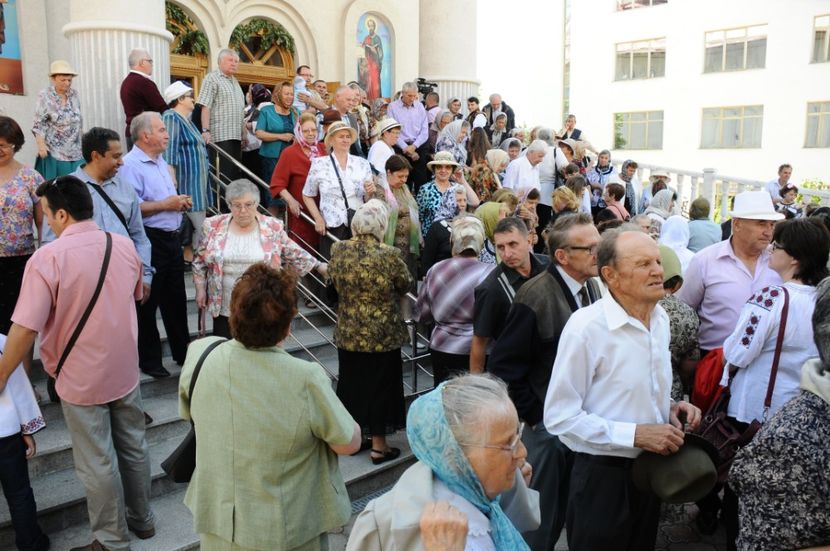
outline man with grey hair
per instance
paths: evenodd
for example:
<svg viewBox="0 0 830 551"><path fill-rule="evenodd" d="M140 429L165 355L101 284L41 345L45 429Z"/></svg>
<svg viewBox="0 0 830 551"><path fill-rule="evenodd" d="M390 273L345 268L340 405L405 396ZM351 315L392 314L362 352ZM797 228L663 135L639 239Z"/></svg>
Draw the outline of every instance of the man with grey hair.
<svg viewBox="0 0 830 551"><path fill-rule="evenodd" d="M246 135L244 124L245 97L241 87L235 76L239 62L239 56L233 49L221 49L218 55L218 68L207 75L202 83L197 103L201 105L201 128L202 136L206 144L213 143L235 159L240 159L242 141ZM231 161L220 157L220 170L231 180L238 178L238 169Z"/></svg>
<svg viewBox="0 0 830 551"><path fill-rule="evenodd" d="M429 147L429 126L427 113L423 105L418 99L419 94L417 85L413 82L405 82L402 87L400 98L390 104L387 111L387 115L401 124L401 132L395 147L397 152L406 156L413 166L408 183L412 189L413 193L417 193L419 187L430 179L430 175L427 169L427 162L430 154Z"/></svg>
<svg viewBox="0 0 830 551"><path fill-rule="evenodd" d="M151 263L155 271L148 301L138 306L138 335L139 365L142 371L156 378L170 376L169 372L162 366L161 342L156 323L156 310L160 308L173 358L179 365L183 365L190 336L188 329L184 280L184 263L179 235L182 213L192 207L190 196L177 194L170 169L162 156L169 141L168 133L160 114L146 111L134 118L131 125L134 147L123 159L123 165L118 171L119 179L131 183L139 199L145 232L151 244Z"/></svg>
<svg viewBox="0 0 830 551"><path fill-rule="evenodd" d="M672 402L670 395L672 376L669 348L669 318L658 302L664 295L660 250L656 243L640 231L610 230L603 235L597 250L598 272L610 292L596 302L575 312L569 319L562 332L544 405L544 426L575 453L571 475L566 520L568 547L573 551L604 549L654 549L661 502L655 495L637 490L629 471L635 458L644 450L664 455L676 453L684 443L684 421L694 430L699 424L701 416L699 408L685 402Z"/></svg>
<svg viewBox="0 0 830 551"><path fill-rule="evenodd" d="M528 461L535 467L531 487L539 491L542 522L538 530L524 535L531 549L552 551L564 526L568 499L569 477L574 455L558 438L547 431L543 422L543 406L561 333L572 313L597 301L601 296L598 286L592 279L598 275L596 253L600 237L589 214L581 213L558 217L548 237L551 263L546 270L531 279L519 289L505 321L501 336L494 346L488 362L488 370L508 384L511 398L521 418L526 424L523 441L528 451Z"/></svg>
<svg viewBox="0 0 830 551"><path fill-rule="evenodd" d="M536 139L532 142L525 151L525 155L520 156L510 162L506 170L505 176L502 184L504 188L511 189L519 194L533 188L540 189L540 169L539 165L545 156L548 146L544 141Z"/></svg>
<svg viewBox="0 0 830 551"><path fill-rule="evenodd" d="M342 85L335 92L332 107L337 110L340 115L342 120L357 132L359 138L350 146L350 154L365 158L366 156L362 147L360 138L361 134L361 127L358 113L354 110L359 101L359 92L349 85Z"/></svg>
<svg viewBox="0 0 830 551"><path fill-rule="evenodd" d="M131 51L128 57L130 71L122 83L120 89L120 96L126 119L125 135L128 149L132 147L132 139L130 135L130 125L134 117L145 111L153 111L161 113L167 109L167 105L160 93L158 88L151 78L154 60L146 49L136 48Z"/></svg>
<svg viewBox="0 0 830 551"><path fill-rule="evenodd" d="M494 124L496 117L501 113L506 113L507 119L506 132L509 133L515 126L515 114L511 107L502 101L500 94L494 93L489 96L489 103L483 107L482 111L487 119L487 128Z"/></svg>

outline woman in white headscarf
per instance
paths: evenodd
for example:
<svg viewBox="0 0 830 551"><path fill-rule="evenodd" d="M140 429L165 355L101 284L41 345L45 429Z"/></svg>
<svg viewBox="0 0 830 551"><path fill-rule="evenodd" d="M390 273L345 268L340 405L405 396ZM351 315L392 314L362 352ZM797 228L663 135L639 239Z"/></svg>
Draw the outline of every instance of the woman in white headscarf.
<svg viewBox="0 0 830 551"><path fill-rule="evenodd" d="M449 123L455 120L452 112L446 108L438 112L433 122L429 128L429 136L428 140L431 147L431 151L436 151L436 146L439 134Z"/></svg>
<svg viewBox="0 0 830 551"><path fill-rule="evenodd" d="M468 122L463 120L456 120L446 125L439 134L436 144L436 152L443 151L448 151L452 154L456 162L462 166L466 165L467 158L466 143L470 126Z"/></svg>
<svg viewBox="0 0 830 551"><path fill-rule="evenodd" d="M651 231L655 238L660 236L661 232L661 226L671 215L676 197L675 192L669 189L665 189L660 191L652 198L648 208L644 212L652 221Z"/></svg>
<svg viewBox="0 0 830 551"><path fill-rule="evenodd" d="M681 265L682 274L685 274L690 261L694 254L688 247L690 233L687 220L683 217L679 215L674 215L667 218L662 224L660 237L658 242L671 248L677 255Z"/></svg>

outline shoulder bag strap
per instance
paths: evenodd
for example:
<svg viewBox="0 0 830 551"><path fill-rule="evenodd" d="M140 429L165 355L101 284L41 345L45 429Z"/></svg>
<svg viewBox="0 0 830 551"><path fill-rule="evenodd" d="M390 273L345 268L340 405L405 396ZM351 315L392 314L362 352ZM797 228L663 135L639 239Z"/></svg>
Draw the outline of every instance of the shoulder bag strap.
<svg viewBox="0 0 830 551"><path fill-rule="evenodd" d="M57 365L54 378L56 380L68 356L75 344L88 320L101 292L110 261L112 246L112 238L110 232L105 232L106 240L106 246L105 253L97 284L92 297L88 305L70 338L61 356Z"/></svg>
<svg viewBox="0 0 830 551"><path fill-rule="evenodd" d="M782 286L781 288L784 294L784 304L782 309L781 316L772 366L766 395L764 403L764 421L766 421L767 413L771 405L771 401L774 389L779 363L781 353L783 345L784 335L788 316L789 302L789 294L787 289Z"/></svg>
<svg viewBox="0 0 830 551"><path fill-rule="evenodd" d="M344 202L344 206L347 210L349 207L343 183L334 157L332 152L329 156L340 186L341 192Z"/></svg>
<svg viewBox="0 0 830 551"><path fill-rule="evenodd" d="M117 207L113 201L105 191L104 191L102 186L94 183L87 182L104 200L118 218L122 224L129 235L129 228L126 220L123 214Z"/></svg>
<svg viewBox="0 0 830 551"><path fill-rule="evenodd" d="M188 398L192 403L193 394L198 377L202 368L203 364L210 352L214 350L219 345L227 341L227 339L220 339L208 345L200 357L195 366L193 374L191 379L189 389Z"/></svg>

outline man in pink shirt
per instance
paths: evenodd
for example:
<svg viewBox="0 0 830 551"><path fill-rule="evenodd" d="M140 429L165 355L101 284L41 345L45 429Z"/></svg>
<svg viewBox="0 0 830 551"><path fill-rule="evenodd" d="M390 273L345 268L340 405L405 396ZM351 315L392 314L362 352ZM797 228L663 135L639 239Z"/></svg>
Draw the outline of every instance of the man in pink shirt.
<svg viewBox="0 0 830 551"><path fill-rule="evenodd" d="M36 251L27 264L12 326L0 364L0 390L4 388L10 374L40 333L40 352L45 371L56 380L56 388L73 445L73 457L78 478L85 484L91 528L96 540L75 550L115 550L130 549L129 529L142 539L154 536L154 518L149 506L150 470L139 384L135 301L142 297L142 264L130 239L113 233L111 256L101 291L88 319L58 374L56 368L70 338L92 298L97 285L105 252L106 234L92 221L93 203L86 185L74 176L65 176L44 183L38 189L46 221L59 239Z"/></svg>

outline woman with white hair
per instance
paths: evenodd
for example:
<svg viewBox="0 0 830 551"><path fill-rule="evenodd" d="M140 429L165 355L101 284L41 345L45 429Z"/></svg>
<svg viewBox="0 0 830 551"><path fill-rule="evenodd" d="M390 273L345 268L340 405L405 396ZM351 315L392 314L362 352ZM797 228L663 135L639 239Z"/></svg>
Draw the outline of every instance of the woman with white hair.
<svg viewBox="0 0 830 551"><path fill-rule="evenodd" d="M456 161L461 165L465 165L467 160L467 153L466 146L467 138L470 128L468 121L458 120L447 124L439 134L436 143L436 152L443 151L447 151L451 153Z"/></svg>
<svg viewBox="0 0 830 551"><path fill-rule="evenodd" d="M202 239L198 248L195 252L192 267L193 280L196 288L196 304L201 309L207 309L213 319L213 329L214 335L230 338L229 317L232 291L239 277L254 263L263 262L277 269L288 266L301 276L315 270L325 278L327 265L318 261L287 236L280 219L257 213L260 195L257 186L245 178L230 183L225 192L225 199L230 208L230 213L207 218L202 225Z"/></svg>
<svg viewBox="0 0 830 551"><path fill-rule="evenodd" d="M452 257L436 264L429 269L419 292L416 307L419 322L424 324L435 323L429 343L432 356L433 380L435 387L452 375L468 371L471 342L473 334L474 290L491 271L492 265L479 262L478 258L484 243L485 235L484 226L478 218L471 216L460 216L452 222L450 239L452 248Z"/></svg>
<svg viewBox="0 0 830 551"><path fill-rule="evenodd" d="M462 549L525 551L529 549L520 532L536 529L539 523L538 493L526 487L533 470L526 460L527 451L520 438L523 428L503 382L489 375L464 375L447 381L412 402L407 419L407 437L418 462L405 471L391 491L369 503L354 523L346 551L379 551L390 548L399 551ZM456 538L457 548L435 542L439 524L443 529L442 536ZM448 520L459 520L449 525L439 523Z"/></svg>
<svg viewBox="0 0 830 551"><path fill-rule="evenodd" d="M400 455L400 449L387 446L386 436L404 427L405 416L402 373L401 346L409 339L400 308L400 300L409 290L412 280L408 269L397 249L383 242L389 218L387 207L378 199L371 199L357 209L351 222L352 238L334 243L331 249L331 260L328 272L339 299L338 317L334 338L338 353L339 371L337 395L361 427L365 436L371 436L371 460L375 465L395 459Z"/></svg>

